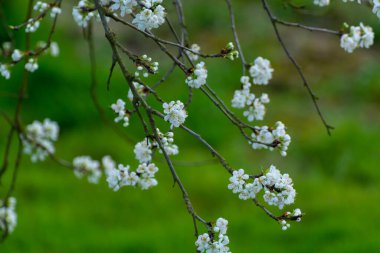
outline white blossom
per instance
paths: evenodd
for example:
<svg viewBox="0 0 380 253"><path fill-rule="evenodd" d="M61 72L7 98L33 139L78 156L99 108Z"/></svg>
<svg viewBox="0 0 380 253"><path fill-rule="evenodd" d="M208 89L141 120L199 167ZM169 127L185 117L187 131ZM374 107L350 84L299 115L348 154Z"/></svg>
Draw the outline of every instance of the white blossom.
<svg viewBox="0 0 380 253"><path fill-rule="evenodd" d="M274 128L270 129L270 128L266 126L260 127L256 127L256 131L251 135L253 141L251 144L253 149L270 149L268 150L278 149L283 157L287 155L287 150L289 146L291 141L291 137L286 133L286 129L284 124L280 121L275 124Z"/></svg>
<svg viewBox="0 0 380 253"><path fill-rule="evenodd" d="M27 63L25 65L25 69L28 71L33 73L34 72L38 69L39 65L38 67L37 59L35 58L29 58Z"/></svg>
<svg viewBox="0 0 380 253"><path fill-rule="evenodd" d="M220 218L216 221L216 225L212 228L216 234L212 241L209 234L207 233L206 233L199 235L195 243L196 246L198 251L202 253L206 252L207 253L231 253L228 246L229 242L229 239L226 233L227 233L227 226L228 222L225 218Z"/></svg>
<svg viewBox="0 0 380 253"><path fill-rule="evenodd" d="M165 134L161 133L159 129L157 128L156 130L164 149L168 156L169 155L176 155L179 153L179 149L177 145L175 144L174 143L174 134L173 132L169 132ZM162 151L163 150L159 149L159 152L162 153ZM155 146L158 146L158 144L154 143Z"/></svg>
<svg viewBox="0 0 380 253"><path fill-rule="evenodd" d="M111 172L116 166L116 164L114 160L108 155L102 158L102 165L104 169L105 174L108 178L108 176Z"/></svg>
<svg viewBox="0 0 380 253"><path fill-rule="evenodd" d="M0 75L4 77L6 79L10 79L11 74L9 69L9 65L3 64L0 63Z"/></svg>
<svg viewBox="0 0 380 253"><path fill-rule="evenodd" d="M115 11L120 10L120 14L123 18L125 15L126 14L130 14L133 12L133 8L137 5L137 1L135 0L112 0L112 3L109 9L114 12Z"/></svg>
<svg viewBox="0 0 380 253"><path fill-rule="evenodd" d="M17 49L15 49L12 54L11 57L14 62L17 62L21 60L24 54L24 53Z"/></svg>
<svg viewBox="0 0 380 253"><path fill-rule="evenodd" d="M139 58L139 62L136 64L138 64L137 69L134 75L137 77L142 76L146 78L150 75L148 74L153 72L153 74L154 74L158 73L159 65L159 63L157 62L153 62L151 57L149 57L145 54Z"/></svg>
<svg viewBox="0 0 380 253"><path fill-rule="evenodd" d="M137 82L132 82L135 87L136 90L139 95L144 98L147 94L145 90L145 87ZM129 89L128 94L128 99L132 102L134 97L131 89Z"/></svg>
<svg viewBox="0 0 380 253"><path fill-rule="evenodd" d="M50 52L51 56L55 57L59 56L60 51L59 46L57 42L51 42L50 45Z"/></svg>
<svg viewBox="0 0 380 253"><path fill-rule="evenodd" d="M372 8L373 13L377 15L378 18L380 18L380 0L373 0L373 10Z"/></svg>
<svg viewBox="0 0 380 253"><path fill-rule="evenodd" d="M357 48L359 47L364 48L368 48L373 45L374 41L374 33L372 28L361 23L360 22L360 26L351 26L350 29L350 33L343 34L340 41L340 45L346 52L351 53Z"/></svg>
<svg viewBox="0 0 380 253"><path fill-rule="evenodd" d="M117 114L117 116L114 120L116 123L122 121L124 121L123 124L124 127L127 127L129 124L129 116L126 111L125 104L125 103L122 99L118 99L115 103L111 105L111 109Z"/></svg>
<svg viewBox="0 0 380 253"><path fill-rule="evenodd" d="M0 200L0 229L9 233L13 232L17 224L17 214L15 210L16 206L16 200L14 197L10 197L6 200L8 201Z"/></svg>
<svg viewBox="0 0 380 253"><path fill-rule="evenodd" d="M60 15L62 11L61 8L60 8L56 6L55 6L51 9L50 16L51 18L55 18L59 15Z"/></svg>
<svg viewBox="0 0 380 253"><path fill-rule="evenodd" d="M191 61L197 61L199 59L199 55L197 54L199 54L201 49L199 45L197 44L192 44L190 47L190 49L194 52L188 51L186 49L186 53Z"/></svg>
<svg viewBox="0 0 380 253"><path fill-rule="evenodd" d="M230 184L228 185L228 189L230 189L234 192L232 193L240 193L243 189L243 187L246 181L247 180L249 179L249 175L247 174L245 174L244 169L241 169L233 171L233 173L232 177L229 178Z"/></svg>
<svg viewBox="0 0 380 253"><path fill-rule="evenodd" d="M314 0L313 4L314 2L314 6L315 5L322 7L327 6L330 4L330 0Z"/></svg>
<svg viewBox="0 0 380 253"><path fill-rule="evenodd" d="M197 64L193 74L190 76L188 76L185 82L187 83L189 87L195 88L199 88L203 85L206 84L207 74L207 70L205 67L205 63L203 62L201 62Z"/></svg>
<svg viewBox="0 0 380 253"><path fill-rule="evenodd" d="M152 146L149 140L147 138L142 141L137 143L134 148L135 158L141 163L147 163L151 161L152 157Z"/></svg>
<svg viewBox="0 0 380 253"><path fill-rule="evenodd" d="M240 199L245 200L251 199L255 199L258 193L263 189L264 193L263 196L265 202L270 205L274 205L281 209L286 205L290 205L294 203L296 192L293 187L293 183L291 179L288 174L281 174L279 170L273 165L271 165L267 172L263 175L252 179L246 174L245 174L243 169L239 169L238 171L233 171L233 175L229 179L228 189L232 190L233 193L238 194ZM298 209L294 216L300 216Z"/></svg>
<svg viewBox="0 0 380 253"><path fill-rule="evenodd" d="M28 20L25 30L26 33L33 33L39 28L40 22L37 20L35 20L32 18Z"/></svg>
<svg viewBox="0 0 380 253"><path fill-rule="evenodd" d="M132 187L139 186L143 190L145 190L155 186L158 184L157 180L155 179L155 175L159 170L157 166L153 163L143 163L138 166L137 171L130 171L130 166L128 165L125 166L120 163L117 168L115 167L109 170L109 172L107 176L107 180L109 187L115 191L118 191L121 187L126 186L134 186Z"/></svg>
<svg viewBox="0 0 380 253"><path fill-rule="evenodd" d="M165 21L166 12L164 7L160 5L155 5L155 6L150 4L149 1L142 1L142 3L147 7L143 7L142 9L135 17L132 21L133 24L137 26L138 29L143 31L148 30L148 31L152 29L157 28L162 25Z"/></svg>
<svg viewBox="0 0 380 253"><path fill-rule="evenodd" d="M46 3L41 1L37 1L33 8L34 10L39 12L43 12L48 9L49 5Z"/></svg>
<svg viewBox="0 0 380 253"><path fill-rule="evenodd" d="M100 165L98 161L92 160L91 157L87 156L78 156L73 159L73 163L74 171L75 176L79 178L87 177L88 181L91 183L98 183L102 173L100 169Z"/></svg>
<svg viewBox="0 0 380 253"><path fill-rule="evenodd" d="M140 181L138 182L142 190L145 190L155 186L158 184L157 180L155 179L155 175L158 171L159 170L157 166L153 163L147 164L148 163L143 163L139 165L136 171L140 176Z"/></svg>
<svg viewBox="0 0 380 253"><path fill-rule="evenodd" d="M184 123L187 116L188 116L186 110L184 109L184 105L181 101L177 100L179 101L172 101L168 104L169 103L163 103L163 106L165 115L164 120L170 122L172 126L178 127Z"/></svg>
<svg viewBox="0 0 380 253"><path fill-rule="evenodd" d="M271 68L270 61L261 57L259 57L255 59L254 63L255 64L250 67L249 72L251 76L253 79L253 83L259 85L267 85L272 76L273 69Z"/></svg>
<svg viewBox="0 0 380 253"><path fill-rule="evenodd" d="M31 124L27 125L25 129L25 133L20 136L23 143L23 150L25 154L31 155L32 162L35 162L39 160L42 161L50 154L54 154L55 150L54 144L58 139L59 131L59 127L57 123L46 118L43 122L35 121Z"/></svg>
<svg viewBox="0 0 380 253"><path fill-rule="evenodd" d="M247 76L242 76L240 79L240 81L243 85L243 89L241 90L236 90L234 93L233 99L231 101L232 107L237 108L243 108L247 105L251 105L253 102L255 98L255 94L251 93L250 92L251 82L250 84L249 77Z"/></svg>
<svg viewBox="0 0 380 253"><path fill-rule="evenodd" d="M83 9L84 8L89 7L87 6L87 2L86 0L83 0L79 1L78 5L73 7L72 13L74 20L77 24L78 26L82 28L86 28L87 27L89 22L94 16L95 15L94 12L90 12Z"/></svg>

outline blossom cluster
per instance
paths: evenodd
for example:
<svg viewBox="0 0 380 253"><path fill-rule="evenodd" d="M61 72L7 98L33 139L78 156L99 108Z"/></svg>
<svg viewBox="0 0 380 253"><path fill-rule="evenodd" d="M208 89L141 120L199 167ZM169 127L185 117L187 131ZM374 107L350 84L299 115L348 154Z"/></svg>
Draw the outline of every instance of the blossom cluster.
<svg viewBox="0 0 380 253"><path fill-rule="evenodd" d="M19 49L14 49L12 52L12 48L7 48L6 42L2 49L6 52L10 51L9 54L10 56L9 63L0 63L0 75L6 79L10 79L11 75L11 68L15 65L19 63L23 58L29 55L29 52L26 52ZM50 53L51 56L56 57L59 55L59 47L57 42L51 41L49 45L47 43L39 41L35 51L46 52ZM24 66L25 70L31 72L35 72L39 68L38 61L38 54L28 59ZM44 50L49 49L49 51Z"/></svg>
<svg viewBox="0 0 380 253"><path fill-rule="evenodd" d="M75 176L79 178L87 177L87 180L91 183L97 184L102 174L102 172L100 168L100 163L97 161L88 156L78 156L73 159L73 163L74 171Z"/></svg>
<svg viewBox="0 0 380 253"><path fill-rule="evenodd" d="M186 81L185 81L189 87L196 88L200 88L201 86L206 84L207 74L207 70L205 66L205 64L203 61L196 64L196 67L194 71L191 75L187 77Z"/></svg>
<svg viewBox="0 0 380 253"><path fill-rule="evenodd" d="M159 144L155 141L150 141L149 138L145 138L143 141L139 142L135 145L134 150L135 158L141 163L149 163L152 159L153 149L157 149ZM156 130L161 143L163 146L163 148L167 154L168 155L176 155L179 153L179 149L177 145L175 144L174 143L174 133L170 131L165 134L164 134L157 128ZM162 149L159 149L159 152L162 153Z"/></svg>
<svg viewBox="0 0 380 253"><path fill-rule="evenodd" d="M41 1L37 1L33 8L34 10L42 13L47 11L50 10L50 16L51 18L55 18L57 15L61 14L62 10L57 6L56 6L53 4L49 4Z"/></svg>
<svg viewBox="0 0 380 253"><path fill-rule="evenodd" d="M104 0L100 3L105 7L109 6L108 10L116 16L118 11L123 18L127 14L133 16L132 24L134 24L138 29L143 31L147 30L149 31L156 28L160 27L165 21L166 12L165 8L161 4L163 0L114 0L110 1L108 0Z"/></svg>
<svg viewBox="0 0 380 253"><path fill-rule="evenodd" d="M0 63L0 75L6 79L10 79L11 74L9 69L9 65L8 64L4 64Z"/></svg>
<svg viewBox="0 0 380 253"><path fill-rule="evenodd" d="M121 164L107 171L107 180L109 187L115 191L118 191L121 187L126 186L134 186L138 185L143 190L145 190L155 186L158 184L157 180L155 179L155 175L159 170L157 166L153 163L141 163L135 171L130 171L130 166L128 165L125 166Z"/></svg>
<svg viewBox="0 0 380 253"><path fill-rule="evenodd" d="M341 37L340 44L341 46L346 52L351 53L358 47L363 48L368 48L373 45L374 41L374 33L371 27L363 25L364 24L360 23L360 26L351 26L350 29L350 33L343 34Z"/></svg>
<svg viewBox="0 0 380 253"><path fill-rule="evenodd" d="M300 222L303 215L300 209L298 208L297 208L292 211L294 212L286 212L282 218L284 219L280 219L279 222L282 227L282 230L287 230L290 226L290 224L285 220L291 218L289 219L296 220L298 222Z"/></svg>
<svg viewBox="0 0 380 253"><path fill-rule="evenodd" d="M276 206L280 209L283 209L284 205L290 205L294 203L296 192L293 187L293 183L291 179L288 174L281 174L279 170L272 164L265 174L259 177L253 179L249 175L245 173L244 169L241 169L233 171L233 175L229 178L230 183L228 187L233 193L238 194L240 199L245 200L251 199L255 199L257 194L262 190L264 191L263 198L267 204Z"/></svg>
<svg viewBox="0 0 380 253"><path fill-rule="evenodd" d="M122 121L123 121L123 126L126 127L129 125L129 114L128 114L125 106L126 104L122 99L118 99L115 103L111 105L111 109L117 114L117 116L114 120L116 123Z"/></svg>
<svg viewBox="0 0 380 253"><path fill-rule="evenodd" d="M23 145L23 150L25 154L31 155L32 162L35 162L39 160L42 161L50 154L54 154L55 150L54 144L58 139L59 131L59 127L57 123L46 118L43 122L38 121L34 121L33 123L26 126L25 133L20 135Z"/></svg>
<svg viewBox="0 0 380 253"><path fill-rule="evenodd" d="M186 53L191 61L198 61L200 52L201 49L199 45L197 44L192 44L190 47L190 49L193 51L186 51Z"/></svg>
<svg viewBox="0 0 380 253"><path fill-rule="evenodd" d="M79 0L78 5L73 7L72 13L74 20L80 28L87 28L89 23L92 18L97 16L97 15L93 8L94 7L92 3L91 3L87 0Z"/></svg>
<svg viewBox="0 0 380 253"><path fill-rule="evenodd" d="M139 77L141 74L142 71L142 76L146 78L147 77L149 76L149 72L154 74L158 72L159 63L157 62L152 62L152 58L147 56L148 55L143 55L137 59L137 70L135 73L135 77ZM144 70L145 68L145 72Z"/></svg>
<svg viewBox="0 0 380 253"><path fill-rule="evenodd" d="M144 87L145 86L137 82L132 82L132 83L134 86L139 96L143 98L146 97L147 93L148 93L148 89ZM133 94L133 93L131 89L129 89L128 94L128 99L132 102L134 97Z"/></svg>
<svg viewBox="0 0 380 253"><path fill-rule="evenodd" d="M266 59L261 57L257 57L254 62L254 64L250 67L249 72L253 80L253 83L259 85L267 85L272 78L272 72L274 71L271 67L270 61Z"/></svg>
<svg viewBox="0 0 380 253"><path fill-rule="evenodd" d="M286 133L286 127L282 122L278 121L272 129L267 126L259 127L255 127L255 131L251 134L252 140L251 145L253 149L267 149L271 150L271 151L275 149L279 150L282 156L287 156L287 151L291 141L291 137Z"/></svg>
<svg viewBox="0 0 380 253"><path fill-rule="evenodd" d="M237 108L244 108L249 107L242 114L247 117L248 121L259 120L263 120L265 115L266 110L265 105L270 102L268 95L264 92L260 97L256 97L255 94L250 91L251 84L248 76L242 76L240 80L243 86L242 90L235 90L233 98L231 101L232 107Z"/></svg>
<svg viewBox="0 0 380 253"><path fill-rule="evenodd" d="M198 252L203 253L231 253L229 248L228 246L229 242L229 238L227 235L227 230L228 222L226 219L222 218L218 218L215 225L214 227L213 225L213 238L211 238L209 233L206 233L199 235L195 243ZM214 234L218 234L216 237Z"/></svg>
<svg viewBox="0 0 380 253"><path fill-rule="evenodd" d="M373 13L377 15L378 18L380 18L380 0L373 0L373 10L372 8Z"/></svg>
<svg viewBox="0 0 380 253"><path fill-rule="evenodd" d="M123 18L126 14L130 14L133 12L133 8L138 5L137 1L135 0L112 0L110 7L110 10L114 12L119 10L120 12L120 14ZM108 1L103 1L102 5L103 4L104 5L108 4Z"/></svg>
<svg viewBox="0 0 380 253"><path fill-rule="evenodd" d="M163 107L165 115L163 120L170 122L172 126L177 127L178 127L184 123L186 118L188 116L184 105L181 101L177 100L178 101L172 101L169 103L163 103Z"/></svg>
<svg viewBox="0 0 380 253"><path fill-rule="evenodd" d="M151 30L157 28L162 25L165 21L166 12L165 8L161 5L162 1L163 0L141 0L140 2L142 6L140 12L137 13L135 17L132 21L133 24L137 26L138 29L143 31L146 30Z"/></svg>
<svg viewBox="0 0 380 253"><path fill-rule="evenodd" d="M50 10L50 17L52 18L56 18L62 12L61 8L54 3L50 4L41 1L37 1L35 5L33 6L33 10L42 13L38 18L31 18L27 21L25 29L26 34L27 33L32 33L36 32L40 25L40 19L42 19Z"/></svg>
<svg viewBox="0 0 380 253"><path fill-rule="evenodd" d="M330 0L314 0L313 3L318 6L322 7L327 6L330 4ZM341 0L344 2L358 2L356 3L361 4L361 0Z"/></svg>
<svg viewBox="0 0 380 253"><path fill-rule="evenodd" d="M9 197L6 201L0 200L0 228L2 231L6 231L11 234L14 230L17 224L17 214L15 210L16 206L16 199L13 197Z"/></svg>

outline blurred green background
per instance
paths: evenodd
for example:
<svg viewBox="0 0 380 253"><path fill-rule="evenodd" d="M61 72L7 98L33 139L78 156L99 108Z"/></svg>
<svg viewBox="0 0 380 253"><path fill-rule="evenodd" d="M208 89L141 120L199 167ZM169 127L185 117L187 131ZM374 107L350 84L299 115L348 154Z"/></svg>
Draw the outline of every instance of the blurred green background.
<svg viewBox="0 0 380 253"><path fill-rule="evenodd" d="M379 186L380 110L380 40L369 50L358 49L352 54L345 53L339 46L339 40L334 36L281 27L284 40L300 63L314 90L320 98L319 102L328 122L336 128L329 138L299 77L276 41L271 25L258 1L234 1L238 29L246 58L252 62L258 55L270 59L275 70L273 79L269 86L252 88L255 93L267 92L271 99L265 120L254 123L271 125L279 119L287 125L292 141L287 157L283 158L277 152L255 151L250 148L234 126L196 89L186 124L201 134L225 156L234 168L244 168L254 174L274 163L281 171L291 174L298 193L295 207L300 207L306 214L301 223L294 223L289 231L282 231L281 226L269 218L251 203L240 200L227 189L229 176L219 164L214 163L198 166L191 162L209 160L211 156L204 147L181 130L175 130L176 140L181 152L176 158L178 172L198 213L208 221L223 217L229 220L230 247L232 252L324 252L380 252L380 195ZM186 211L179 189L174 187L167 166L159 159L155 161L159 166L158 186L148 191L125 188L116 193L109 189L104 178L99 185L91 185L85 180L79 180L69 171L50 161L33 164L24 156L14 195L17 199L18 224L14 232L0 247L0 252L8 253L147 252L195 252L192 220ZM133 143L128 142L103 124L90 98L90 69L87 43L71 17L70 3L65 3L54 40L59 43L61 51L59 59L45 56L39 60L40 69L32 75L22 114L23 124L49 117L61 125L60 138L56 145L56 155L71 161L76 155L90 155L97 160L107 153L121 163L137 166L133 153ZM305 4L305 10L297 10L287 7L280 1L269 1L275 13L283 19L338 30L344 21L356 26L361 20L380 34L380 22L367 6L335 1L327 8L312 7L311 1L292 1L296 4ZM191 41L199 44L205 52L218 52L227 42L232 41L227 10L224 2L215 0L201 1L183 1ZM109 119L114 117L108 106L120 97L126 99L128 89L118 69L114 73L110 91L106 91L106 81L111 59L111 53L100 26L96 25L95 37L97 62L98 97ZM240 61L206 60L209 73L208 83L229 105L234 90L239 88ZM161 62L161 75L170 64L154 45L127 28L111 24L120 39L138 54L147 54ZM166 100L184 99L188 96L183 74L177 70L158 90ZM21 23L25 14L25 0L3 2L10 25ZM0 80L0 94L17 92L21 77L22 65L13 69L11 81ZM136 117L132 117L130 128L119 128L135 141L143 140L143 132ZM0 99L0 110L12 114L16 103L16 98L2 95ZM34 43L46 37L51 21L46 19L33 37ZM0 119L0 150L2 155L8 126L4 120ZM11 173L9 169L0 188L2 198L8 186ZM24 31L16 32L19 49L23 48ZM159 30L161 36L171 39L166 27ZM167 124L160 124L163 130L168 130ZM148 79L153 84L159 76ZM172 12L170 1L164 1ZM235 112L242 117L242 111Z"/></svg>

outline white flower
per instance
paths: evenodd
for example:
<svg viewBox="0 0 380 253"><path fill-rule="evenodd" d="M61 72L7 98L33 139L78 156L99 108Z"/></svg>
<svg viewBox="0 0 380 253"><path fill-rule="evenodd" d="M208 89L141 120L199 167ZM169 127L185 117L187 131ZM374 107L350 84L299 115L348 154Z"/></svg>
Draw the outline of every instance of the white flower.
<svg viewBox="0 0 380 253"><path fill-rule="evenodd" d="M216 226L214 227L214 231L217 232L219 232L221 234L225 234L227 233L227 229L228 221L226 219L222 218L218 218L216 222Z"/></svg>
<svg viewBox="0 0 380 253"><path fill-rule="evenodd" d="M129 125L129 117L126 111L125 104L125 103L122 99L118 99L115 103L111 105L111 109L117 114L117 116L114 120L116 123L122 121L124 121L123 126L126 127Z"/></svg>
<svg viewBox="0 0 380 253"><path fill-rule="evenodd" d="M380 18L380 0L373 0L373 10L372 8L373 13L377 15L378 18Z"/></svg>
<svg viewBox="0 0 380 253"><path fill-rule="evenodd" d="M51 42L50 45L50 54L54 57L60 56L59 55L60 52L59 47L57 42Z"/></svg>
<svg viewBox="0 0 380 253"><path fill-rule="evenodd" d="M15 49L12 54L11 57L14 62L17 62L21 60L24 54L20 50L16 49Z"/></svg>
<svg viewBox="0 0 380 253"><path fill-rule="evenodd" d="M346 52L351 53L357 48L359 47L364 48L368 48L373 45L374 41L374 33L372 28L361 23L360 22L360 26L351 26L350 29L350 33L346 34L343 34L341 37L340 45Z"/></svg>
<svg viewBox="0 0 380 253"><path fill-rule="evenodd" d="M148 7L143 7L142 9L135 17L132 21L133 24L137 26L138 29L143 31L146 30L150 30L154 28L157 28L162 25L165 21L166 12L164 7L160 5L158 5L153 8L155 9L148 9L152 7L152 6ZM148 4L145 4L145 6L148 6ZM147 2L146 0L144 3Z"/></svg>
<svg viewBox="0 0 380 253"><path fill-rule="evenodd" d="M137 143L134 148L135 158L141 163L146 163L150 162L152 158L152 154L151 145L148 139L146 137L146 139L142 141Z"/></svg>
<svg viewBox="0 0 380 253"><path fill-rule="evenodd" d="M374 33L372 28L368 26L364 26L361 22L360 25L360 27L362 32L361 41L360 39L359 46L362 48L368 48L373 45L374 41Z"/></svg>
<svg viewBox="0 0 380 253"><path fill-rule="evenodd" d="M324 6L328 6L330 4L330 0L314 0L314 1L313 3L318 6L322 7Z"/></svg>
<svg viewBox="0 0 380 253"><path fill-rule="evenodd" d="M35 162L39 160L42 161L50 154L54 154L55 150L54 146L54 142L58 140L59 131L59 127L57 123L46 118L42 123L38 121L34 121L33 123L26 126L24 135L23 133L20 137L23 143L23 150L25 154L31 155L32 162Z"/></svg>
<svg viewBox="0 0 380 253"><path fill-rule="evenodd" d="M37 59L35 58L30 58L26 64L25 65L25 69L30 72L35 72L38 68L39 67L37 61Z"/></svg>
<svg viewBox="0 0 380 253"><path fill-rule="evenodd" d="M228 221L227 220L223 218L219 218L216 222L216 226L213 227L215 233L219 233L220 234L215 234L215 238L213 238L213 242L211 239L208 233L206 233L199 235L195 243L196 247L197 247L197 251L204 253L204 252L209 253L231 253L228 246L229 242L229 238L226 234Z"/></svg>
<svg viewBox="0 0 380 253"><path fill-rule="evenodd" d="M74 20L77 24L78 26L82 28L86 28L87 27L89 22L94 16L94 12L89 12L82 9L83 8L88 7L87 5L87 1L83 0L79 1L78 5L73 7L72 15L73 15Z"/></svg>
<svg viewBox="0 0 380 253"><path fill-rule="evenodd" d="M156 179L154 178L159 169L158 168L154 163L146 164L147 163L143 163L139 165L136 171L140 176L140 181L138 182L142 190L145 190L155 186L158 184Z"/></svg>
<svg viewBox="0 0 380 253"><path fill-rule="evenodd" d="M137 82L132 82L132 83L135 87L137 91L137 92L140 96L144 98L144 96L145 98L147 94L145 88L145 87ZM131 89L129 89L128 94L128 99L132 102L134 97Z"/></svg>
<svg viewBox="0 0 380 253"><path fill-rule="evenodd" d="M0 75L4 77L4 78L8 80L9 79L10 79L11 74L9 68L9 66L5 64L1 64L0 62Z"/></svg>
<svg viewBox="0 0 380 253"><path fill-rule="evenodd" d="M25 31L27 33L32 33L36 31L39 27L40 24L38 20L35 20L32 18L28 20Z"/></svg>
<svg viewBox="0 0 380 253"><path fill-rule="evenodd" d="M253 82L258 85L266 85L272 77L272 74L273 70L270 65L270 61L261 57L259 57L255 59L254 63L255 64L250 67L249 72L252 78L253 78Z"/></svg>
<svg viewBox="0 0 380 253"><path fill-rule="evenodd" d="M60 14L61 14L62 11L60 10L62 9L56 6L54 6L51 10L50 16L51 18L55 18Z"/></svg>
<svg viewBox="0 0 380 253"><path fill-rule="evenodd" d="M4 202L3 200L0 200L0 230L6 231L6 229L8 233L12 233L14 230L17 224L17 214L15 210L16 206L16 199L13 197L9 197L5 203Z"/></svg>
<svg viewBox="0 0 380 253"><path fill-rule="evenodd" d="M164 149L168 156L169 155L176 155L179 153L179 149L177 145L174 144L174 134L173 132L169 132L165 134L161 133L159 129L157 127L157 132L162 144ZM158 146L158 144L154 143L154 146ZM159 152L162 153L162 151L163 150L159 149Z"/></svg>
<svg viewBox="0 0 380 253"><path fill-rule="evenodd" d="M268 172L264 175L259 178L259 180L265 189L264 199L269 205L273 205L278 206L279 209L283 209L284 205L288 205L293 204L295 199L296 193L295 189L293 187L293 183L291 179L288 174L281 174L279 170L275 166L271 165Z"/></svg>
<svg viewBox="0 0 380 253"><path fill-rule="evenodd" d="M205 63L203 62L201 62L197 64L193 74L190 76L188 76L185 82L187 83L189 87L195 88L199 88L203 85L206 84L207 74L207 70L205 67Z"/></svg>
<svg viewBox="0 0 380 253"><path fill-rule="evenodd" d="M109 187L115 191L118 191L120 188L120 183L122 178L121 175L121 171L114 167L114 168L109 169L106 175L106 180L108 183Z"/></svg>
<svg viewBox="0 0 380 253"><path fill-rule="evenodd" d="M204 233L204 234L198 236L197 241L196 239L195 245L197 246L197 250L200 252L203 252L209 249L210 247L210 241L211 241L209 236L208 233Z"/></svg>
<svg viewBox="0 0 380 253"><path fill-rule="evenodd" d="M270 100L266 97L268 96L264 96L259 99L254 99L253 105L250 106L247 110L243 112L243 115L247 117L248 121L259 120L263 120L266 112L266 109L264 105L264 101L266 103Z"/></svg>
<svg viewBox="0 0 380 253"><path fill-rule="evenodd" d="M187 116L188 116L187 113L184 108L184 104L180 101L176 101L172 101L168 104L169 103L163 103L163 106L165 115L164 120L170 122L173 126L178 127L184 123Z"/></svg>
<svg viewBox="0 0 380 253"><path fill-rule="evenodd" d="M192 44L190 47L190 49L194 52L188 51L186 49L186 53L191 61L197 61L199 59L199 55L197 54L199 54L201 49L199 45L197 44Z"/></svg>
<svg viewBox="0 0 380 253"><path fill-rule="evenodd" d="M341 38L340 46L346 51L346 52L351 53L357 48L358 44L358 42L354 40L355 39L347 34L344 34Z"/></svg>
<svg viewBox="0 0 380 253"><path fill-rule="evenodd" d="M116 166L116 164L114 160L109 156L107 155L102 158L102 165L105 171L106 176L108 177L108 176Z"/></svg>
<svg viewBox="0 0 380 253"><path fill-rule="evenodd" d="M75 158L74 157L73 164L74 170L74 174L79 178L84 178L82 177L87 176L88 181L91 183L98 183L101 176L101 171L99 167L99 162L91 159L91 157L87 156L80 156Z"/></svg>
<svg viewBox="0 0 380 253"><path fill-rule="evenodd" d="M43 12L50 6L46 3L41 1L37 1L33 8L36 11L41 12Z"/></svg>
<svg viewBox="0 0 380 253"><path fill-rule="evenodd" d="M287 156L287 150L289 146L291 141L291 137L286 133L285 125L281 122L276 122L275 126L271 130L266 126L260 128L256 126L256 131L251 135L253 141L251 144L253 149L268 149L272 150L276 148L279 150L282 156Z"/></svg>
<svg viewBox="0 0 380 253"><path fill-rule="evenodd" d="M133 0L112 0L112 3L109 10L114 11L120 10L120 14L123 18L125 15L126 14L131 14L133 11L133 6L134 8L137 4L137 1Z"/></svg>
<svg viewBox="0 0 380 253"><path fill-rule="evenodd" d="M228 189L230 189L234 192L232 193L239 193L243 190L243 186L248 178L249 180L249 175L245 174L245 173L243 169L241 169L233 171L233 175L229 178L230 184L228 185Z"/></svg>

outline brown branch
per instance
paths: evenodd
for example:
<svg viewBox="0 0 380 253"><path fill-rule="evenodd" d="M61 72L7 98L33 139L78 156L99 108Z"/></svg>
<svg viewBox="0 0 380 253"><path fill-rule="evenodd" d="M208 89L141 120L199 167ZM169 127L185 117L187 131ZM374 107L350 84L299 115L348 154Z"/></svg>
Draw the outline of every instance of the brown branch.
<svg viewBox="0 0 380 253"><path fill-rule="evenodd" d="M280 44L289 60L290 60L297 71L303 82L303 84L307 90L311 98L315 108L319 116L327 131L328 135L331 135L331 130L335 128L333 127L327 123L319 107L318 102L317 103L318 98L314 93L311 88L301 68L298 63L289 51L280 34L277 27L277 21L275 17L272 13L266 0L261 0L263 7L271 21L273 27L277 38Z"/></svg>

